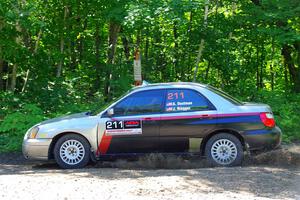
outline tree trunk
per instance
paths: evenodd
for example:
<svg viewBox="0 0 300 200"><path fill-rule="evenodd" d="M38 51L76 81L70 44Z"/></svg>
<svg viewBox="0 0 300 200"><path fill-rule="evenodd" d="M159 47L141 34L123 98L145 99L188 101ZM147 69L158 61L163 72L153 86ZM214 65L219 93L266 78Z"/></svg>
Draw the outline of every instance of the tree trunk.
<svg viewBox="0 0 300 200"><path fill-rule="evenodd" d="M204 43L205 41L203 37L200 42L197 56L196 61L196 65L195 69L194 74L193 82L195 82L197 77L198 69L199 65L202 55L204 47ZM209 9L209 0L207 0L205 1L205 5L204 22L204 29L206 29L207 25L207 21Z"/></svg>
<svg viewBox="0 0 300 200"><path fill-rule="evenodd" d="M10 87L9 85L9 90L14 92L16 87L16 83L17 69L18 67L16 63L13 65L11 77Z"/></svg>
<svg viewBox="0 0 300 200"><path fill-rule="evenodd" d="M3 76L4 74L3 75L4 69L4 62L2 52L2 47L0 44L0 90L4 90ZM4 25L4 19L2 18L0 18L0 31L1 33Z"/></svg>
<svg viewBox="0 0 300 200"><path fill-rule="evenodd" d="M79 56L78 61L81 65L83 59L84 45L83 37L80 37L79 42L78 48ZM82 32L87 29L87 19L85 19L84 22L83 29L82 27Z"/></svg>
<svg viewBox="0 0 300 200"><path fill-rule="evenodd" d="M57 69L56 77L61 77L62 69L62 67L64 59L63 52L64 54L64 38L65 37L61 36L60 41L60 52L61 56L60 54L61 57L58 64Z"/></svg>
<svg viewBox="0 0 300 200"><path fill-rule="evenodd" d="M130 53L129 44L128 40L124 34L122 28L121 28L120 32L122 32L122 41L124 52L126 59L128 65L130 61L130 59L129 61L130 57Z"/></svg>
<svg viewBox="0 0 300 200"><path fill-rule="evenodd" d="M290 90L288 76L288 68L286 63L284 62L283 66L284 68L284 74L285 86L285 90L288 91Z"/></svg>
<svg viewBox="0 0 300 200"><path fill-rule="evenodd" d="M145 47L144 54L145 62L148 63L149 51L149 36L148 38L149 34L149 31L148 26L146 30Z"/></svg>
<svg viewBox="0 0 300 200"><path fill-rule="evenodd" d="M259 90L260 86L260 72L259 68L260 64L259 51L259 43L257 43L256 48L256 89Z"/></svg>
<svg viewBox="0 0 300 200"><path fill-rule="evenodd" d="M3 90L4 89L3 80L3 67L4 69L3 64L4 66L4 61L2 57L2 46L0 46L0 90Z"/></svg>
<svg viewBox="0 0 300 200"><path fill-rule="evenodd" d="M113 22L111 22L109 28L109 35L108 42L109 46L107 56L108 54L108 59L107 63L110 64L114 64L114 61L116 46L118 34L120 30L120 25Z"/></svg>
<svg viewBox="0 0 300 200"><path fill-rule="evenodd" d="M69 61L70 59L69 67L70 71L74 72L76 68L77 64L77 54L76 50L77 44L76 46L77 40L77 39L73 34L69 34L72 36L69 39ZM78 36L81 25L81 18L79 17L80 13L79 8L80 8L78 0L76 2L78 6L77 7L76 12L70 10L70 14L69 16L70 20L69 33L74 32L78 35L76 36ZM77 22L79 23L76 23Z"/></svg>
<svg viewBox="0 0 300 200"><path fill-rule="evenodd" d="M183 69L182 68L180 78L182 79L184 77L186 78L184 79L190 81L192 77L190 76L192 73L191 57L192 51L191 53L191 48L188 47L191 45L191 41L192 35L191 36L193 24L192 22L193 20L193 11L190 11L189 21L188 25L187 34L188 37L187 38L186 47L187 53L184 54L183 60L186 60L187 62L186 67L187 65L187 71L189 75L188 77L185 77L185 74ZM187 59L184 58L187 56Z"/></svg>
<svg viewBox="0 0 300 200"><path fill-rule="evenodd" d="M107 56L108 57L107 62L105 80L105 84L104 93L105 101L109 101L111 98L111 84L110 84L112 77L112 71L111 69L114 62L116 47L117 40L119 31L120 31L120 25L114 22L110 22L109 27L108 49Z"/></svg>
<svg viewBox="0 0 300 200"><path fill-rule="evenodd" d="M227 69L231 68L230 67L230 45L233 34L231 30L228 35L228 45L226 49L225 48L226 55L226 59L225 61ZM236 7L236 2L234 1L233 0L231 9L232 13L232 17L233 16L235 15ZM217 15L218 7L218 0L216 3L216 13Z"/></svg>
<svg viewBox="0 0 300 200"><path fill-rule="evenodd" d="M39 30L37 38L33 52L33 56L35 56L37 52L39 46L39 42L41 38L42 32L41 28L40 31ZM30 72L29 68L28 70L27 68L26 75L24 81L24 83L21 91L22 93L24 92L29 78Z"/></svg>
<svg viewBox="0 0 300 200"><path fill-rule="evenodd" d="M14 92L16 87L17 70L18 66L17 64L17 60L15 59L14 58L14 62L11 75L11 80L8 90L9 88L9 90ZM16 24L16 29L18 33L22 33L22 29L19 23L19 21L17 21ZM22 38L19 36L17 36L15 40L16 40L16 44L19 45L21 44Z"/></svg>
<svg viewBox="0 0 300 200"><path fill-rule="evenodd" d="M63 29L61 33L60 40L60 55L61 57L58 64L57 69L56 77L61 77L62 72L62 68L64 60L64 47L65 45L64 34L66 30L66 19L68 15L69 9L68 11L68 6L65 6L64 9L63 27Z"/></svg>
<svg viewBox="0 0 300 200"><path fill-rule="evenodd" d="M197 77L198 69L199 64L201 59L203 50L204 48L204 44L205 40L202 38L200 43L197 56L196 63L196 68L194 74L193 82L195 82Z"/></svg>
<svg viewBox="0 0 300 200"><path fill-rule="evenodd" d="M271 62L270 67L271 83L271 89L273 92L274 88L274 56L275 52L274 43L274 38L272 38L272 42L271 55Z"/></svg>
<svg viewBox="0 0 300 200"><path fill-rule="evenodd" d="M179 52L178 54L179 50L178 39L177 22L175 21L173 25L173 29L174 43L175 43L174 48L175 51L174 56L174 63L173 61L174 67L174 73L172 77L177 77L177 72L179 60Z"/></svg>
<svg viewBox="0 0 300 200"><path fill-rule="evenodd" d="M293 85L294 92L299 93L300 93L300 67L297 68L294 62L293 63L292 54L292 47L286 44L284 45L283 45L281 53L282 53L284 59L284 63L287 67L291 76L291 80ZM299 46L298 52L298 56L300 56L300 48Z"/></svg>
<svg viewBox="0 0 300 200"><path fill-rule="evenodd" d="M264 45L264 41L262 41L261 44L261 49L260 64L260 76L259 78L260 88L263 88L264 87L263 82L263 72L264 64L265 56Z"/></svg>
<svg viewBox="0 0 300 200"><path fill-rule="evenodd" d="M94 87L96 91L100 88L101 71L100 56L100 35L99 31L100 27L99 26L99 22L96 22L95 40L95 60L96 60L95 64L96 70L96 78Z"/></svg>
<svg viewBox="0 0 300 200"><path fill-rule="evenodd" d="M204 80L207 82L208 82L208 78L210 67L210 63L212 62L208 62L208 65L206 69L205 78Z"/></svg>

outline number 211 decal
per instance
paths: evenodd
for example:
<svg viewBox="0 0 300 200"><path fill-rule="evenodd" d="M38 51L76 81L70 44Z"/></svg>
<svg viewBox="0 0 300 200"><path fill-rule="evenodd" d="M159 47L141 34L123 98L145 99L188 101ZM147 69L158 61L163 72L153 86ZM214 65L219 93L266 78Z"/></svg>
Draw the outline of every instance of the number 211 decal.
<svg viewBox="0 0 300 200"><path fill-rule="evenodd" d="M184 92L168 92L167 97L168 100L173 100L184 99Z"/></svg>
<svg viewBox="0 0 300 200"><path fill-rule="evenodd" d="M120 121L116 120L117 121L107 121L106 124L106 135L127 135L142 134L142 131L141 120L125 120Z"/></svg>
<svg viewBox="0 0 300 200"><path fill-rule="evenodd" d="M123 129L123 121L107 121L106 124L106 129Z"/></svg>

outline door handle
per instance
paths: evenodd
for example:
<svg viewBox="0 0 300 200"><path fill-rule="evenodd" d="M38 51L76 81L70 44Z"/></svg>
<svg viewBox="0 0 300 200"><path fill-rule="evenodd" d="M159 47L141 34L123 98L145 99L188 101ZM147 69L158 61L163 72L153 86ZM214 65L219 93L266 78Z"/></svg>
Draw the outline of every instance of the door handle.
<svg viewBox="0 0 300 200"><path fill-rule="evenodd" d="M208 114L205 114L201 115L201 117L209 117L209 115Z"/></svg>

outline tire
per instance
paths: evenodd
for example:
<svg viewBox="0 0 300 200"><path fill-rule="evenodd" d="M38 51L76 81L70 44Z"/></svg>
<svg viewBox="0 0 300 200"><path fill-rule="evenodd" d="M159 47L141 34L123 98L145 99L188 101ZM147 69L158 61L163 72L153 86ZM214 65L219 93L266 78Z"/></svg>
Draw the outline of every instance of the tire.
<svg viewBox="0 0 300 200"><path fill-rule="evenodd" d="M69 169L82 168L88 164L90 160L90 145L87 140L83 137L79 135L73 134L68 134L63 136L62 136L56 143L54 147L54 156L55 160L60 167L64 169Z"/></svg>
<svg viewBox="0 0 300 200"><path fill-rule="evenodd" d="M205 148L205 154L209 165L215 167L220 166L224 167L239 166L242 164L243 158L244 156L243 147L239 139L233 135L226 133L219 133L219 134L212 136L207 142Z"/></svg>

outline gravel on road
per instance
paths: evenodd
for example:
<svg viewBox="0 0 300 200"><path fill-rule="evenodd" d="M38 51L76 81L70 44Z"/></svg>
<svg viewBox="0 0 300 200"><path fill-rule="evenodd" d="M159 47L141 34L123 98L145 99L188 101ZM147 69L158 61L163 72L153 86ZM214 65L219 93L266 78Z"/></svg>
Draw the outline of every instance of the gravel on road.
<svg viewBox="0 0 300 200"><path fill-rule="evenodd" d="M135 161L122 160L120 161L105 161L90 165L83 169L65 170L59 169L55 163L51 162L40 162L26 161L20 153L0 154L0 199L81 199L119 199L182 199L186 200L191 199L285 199L300 199L300 145L291 145L278 150L250 158L246 159L242 167L222 168L210 168L205 165L205 161L197 159L185 159L178 157L168 157L151 155Z"/></svg>

